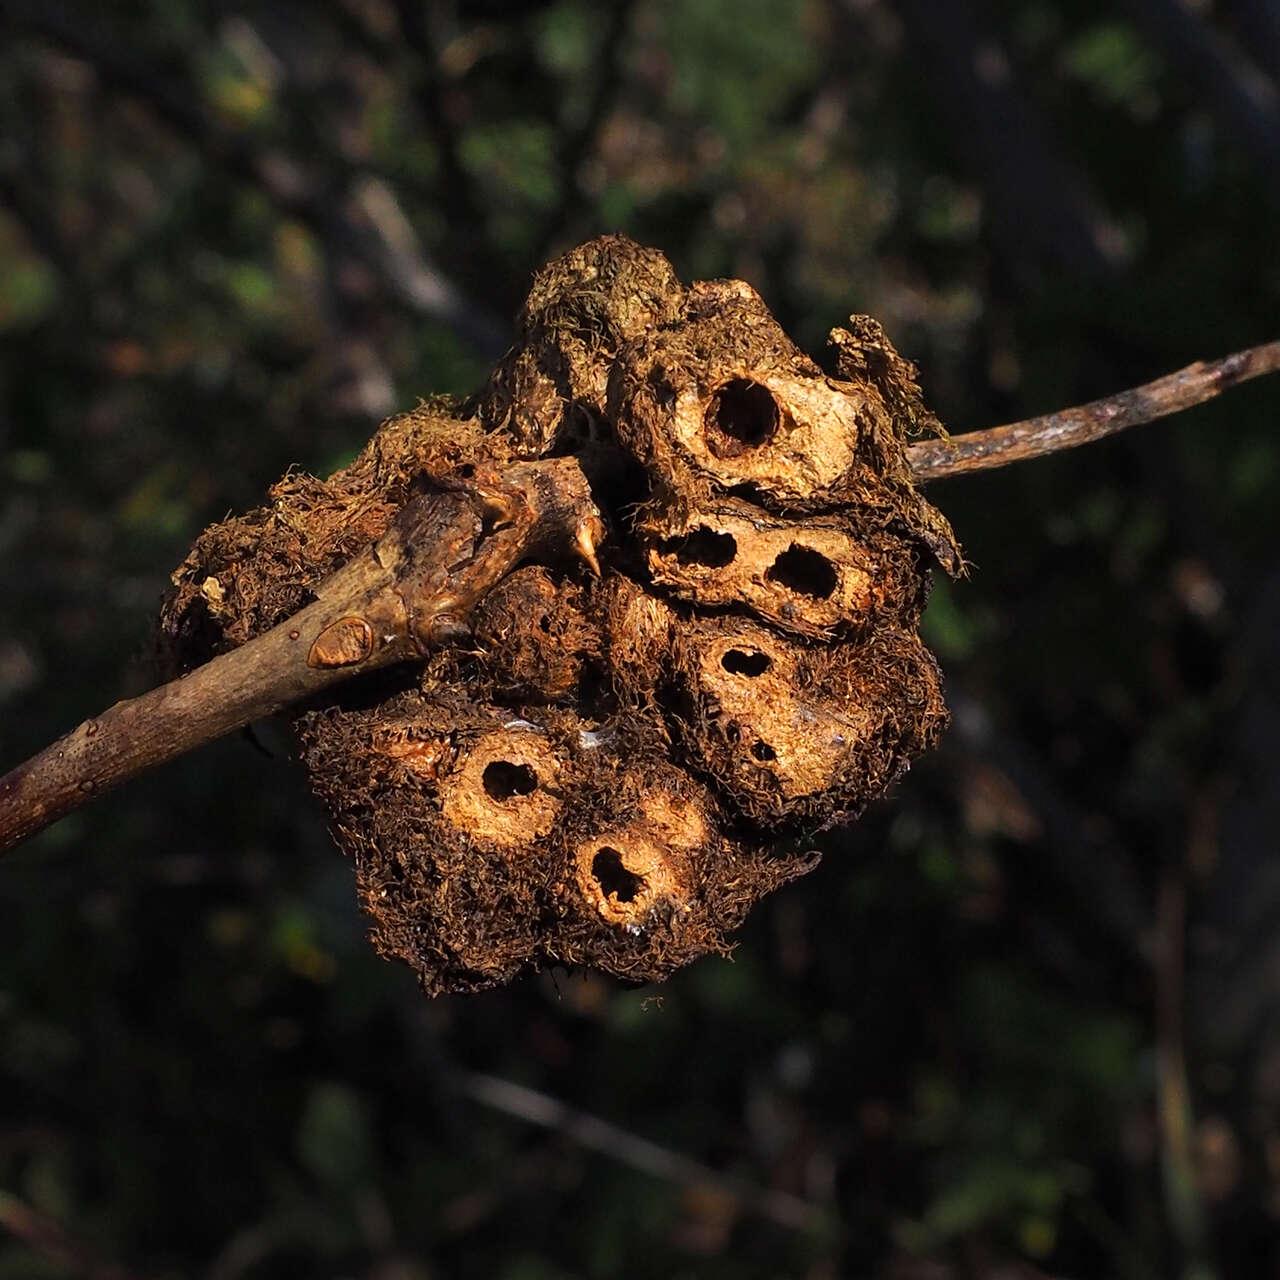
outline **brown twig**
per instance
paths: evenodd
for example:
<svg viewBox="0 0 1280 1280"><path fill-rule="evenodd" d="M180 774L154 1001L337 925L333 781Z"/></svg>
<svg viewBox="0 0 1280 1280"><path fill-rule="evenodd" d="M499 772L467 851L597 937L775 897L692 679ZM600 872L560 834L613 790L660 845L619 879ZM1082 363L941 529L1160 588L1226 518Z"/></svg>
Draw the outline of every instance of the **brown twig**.
<svg viewBox="0 0 1280 1280"><path fill-rule="evenodd" d="M318 585L316 600L280 625L170 683L114 705L0 778L0 854L117 783L358 674L423 656L432 649L464 634L471 609L517 562L546 542L565 541L589 558L600 529L585 479L575 460L517 463L502 475L478 476L464 489L437 489L409 501L382 538Z"/></svg>
<svg viewBox="0 0 1280 1280"><path fill-rule="evenodd" d="M1280 369L1280 340L1209 361L1201 361L1146 384L1083 405L997 427L914 444L906 450L913 479L919 483L1003 466L1090 443L1129 427L1150 422L1201 403L1242 382Z"/></svg>
<svg viewBox="0 0 1280 1280"><path fill-rule="evenodd" d="M465 628L468 614L481 597L533 549L555 539L593 561L592 545L603 531L578 462L563 458L521 464L475 476L465 489L436 489L407 503L383 539L319 584L315 602L256 639L199 667L186 677L111 707L0 778L0 854L102 792L133 776L361 672L420 657ZM1203 363L1112 397L1024 422L910 446L906 454L917 482L999 466L1079 445L1199 403L1240 382L1280 368L1280 341Z"/></svg>

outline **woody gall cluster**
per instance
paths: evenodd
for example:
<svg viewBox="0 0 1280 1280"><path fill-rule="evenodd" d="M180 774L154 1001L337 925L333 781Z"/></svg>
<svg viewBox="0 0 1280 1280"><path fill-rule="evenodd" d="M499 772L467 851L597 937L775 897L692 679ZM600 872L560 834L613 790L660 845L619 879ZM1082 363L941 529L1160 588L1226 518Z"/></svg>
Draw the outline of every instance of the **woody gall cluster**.
<svg viewBox="0 0 1280 1280"><path fill-rule="evenodd" d="M836 375L830 376L791 343L750 286L734 280L682 285L661 253L609 236L574 250L539 272L521 315L520 338L482 389L466 403L433 401L386 423L352 465L324 481L293 474L273 489L271 505L206 530L179 571L161 620L161 646L174 673L271 629L311 600L317 583L401 521L405 580L395 596L421 660L371 671L293 710L304 762L354 868L377 948L412 965L428 992L485 988L540 964L592 965L630 979L655 979L726 942L755 900L813 865L783 837L853 819L936 740L946 720L938 668L916 634L932 560L957 573L961 556L946 521L913 489L905 455L908 438L936 430L907 365L866 317L835 333ZM403 534L405 510L444 494L465 503L459 545ZM377 647L379 627L355 611L312 656L315 662L360 663ZM459 590L460 573L484 589Z"/></svg>

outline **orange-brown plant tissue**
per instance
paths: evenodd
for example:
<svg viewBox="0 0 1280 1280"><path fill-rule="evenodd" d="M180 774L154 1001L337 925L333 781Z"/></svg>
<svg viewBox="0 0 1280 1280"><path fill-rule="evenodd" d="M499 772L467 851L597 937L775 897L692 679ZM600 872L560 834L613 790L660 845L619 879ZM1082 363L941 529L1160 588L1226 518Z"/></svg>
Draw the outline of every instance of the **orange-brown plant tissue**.
<svg viewBox="0 0 1280 1280"><path fill-rule="evenodd" d="M940 429L921 401L913 370L866 316L835 332L836 375L826 373L787 338L753 288L737 280L682 285L663 255L615 235L588 242L539 271L520 316L517 344L468 402L432 401L385 424L351 465L325 481L295 474L278 484L267 507L207 529L179 570L160 623L161 651L172 671L184 670L281 622L309 600L308 588L382 533L416 486L465 485L478 466L573 454L608 525L596 575L585 559L548 557L515 570L482 600L469 620L473 639L415 665L364 676L294 713L303 759L355 871L377 949L412 965L428 993L486 988L541 964L590 965L631 980L658 980L701 954L728 950L728 936L759 898L813 865L788 837L853 819L937 739L947 720L938 667L917 636L932 560L957 573L962 557L945 519L913 489L903 450L912 435Z"/></svg>

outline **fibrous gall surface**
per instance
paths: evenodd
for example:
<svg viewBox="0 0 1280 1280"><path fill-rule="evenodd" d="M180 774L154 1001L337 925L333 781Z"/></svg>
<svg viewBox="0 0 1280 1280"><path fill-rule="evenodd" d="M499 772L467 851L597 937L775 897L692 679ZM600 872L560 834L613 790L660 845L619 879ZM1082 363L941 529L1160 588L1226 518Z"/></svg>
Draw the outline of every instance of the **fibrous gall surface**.
<svg viewBox="0 0 1280 1280"><path fill-rule="evenodd" d="M705 952L720 952L754 901L812 865L788 837L854 818L936 740L946 720L938 668L916 634L932 557L955 573L961 558L946 522L912 487L903 451L910 434L936 429L905 363L865 316L834 332L836 376L796 349L749 285L725 280L682 286L663 255L614 236L581 246L540 271L521 315L518 342L467 403L431 402L386 423L351 465L325 481L293 475L272 490L270 506L206 530L179 571L160 624L162 656L178 672L264 632L309 602L321 579L386 532L415 495L467 493L476 511L441 573L441 546L408 546L403 607L421 661L355 679L294 712L303 759L355 871L378 950L411 964L428 992L489 987L535 965L593 965L629 979L659 979ZM313 642L311 663L358 666L379 641L377 628L358 615L341 617ZM486 578L483 561L501 543L512 562ZM455 571L479 587L451 597ZM414 590L432 583L429 611Z"/></svg>

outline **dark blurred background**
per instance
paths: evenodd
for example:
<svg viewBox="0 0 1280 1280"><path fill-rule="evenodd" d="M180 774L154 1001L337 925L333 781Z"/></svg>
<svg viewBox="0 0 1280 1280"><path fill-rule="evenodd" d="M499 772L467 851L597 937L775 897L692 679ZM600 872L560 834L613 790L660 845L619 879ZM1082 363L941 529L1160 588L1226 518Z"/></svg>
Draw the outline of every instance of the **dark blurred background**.
<svg viewBox="0 0 1280 1280"><path fill-rule="evenodd" d="M282 741L218 743L67 818L0 867L0 1263L0 1277L646 1277L1235 1277L1280 1271L1280 430L1280 379L1083 451L932 487L974 562L968 581L938 584L925 628L946 669L956 719L947 743L855 828L823 838L823 865L756 912L733 961L703 960L659 989L633 990L591 974L545 975L487 995L429 1001L366 945L351 880ZM427 393L471 390L503 347L532 270L550 254L608 229L665 249L684 278L746 277L814 354L852 310L879 317L953 430L973 429L1116 391L1190 362L1280 336L1280 8L1268 0L554 0L509 6L489 0L0 1L0 763L13 764L96 710L148 686L147 631L168 575L204 523L251 506L289 466L324 474L349 458L383 416Z"/></svg>

